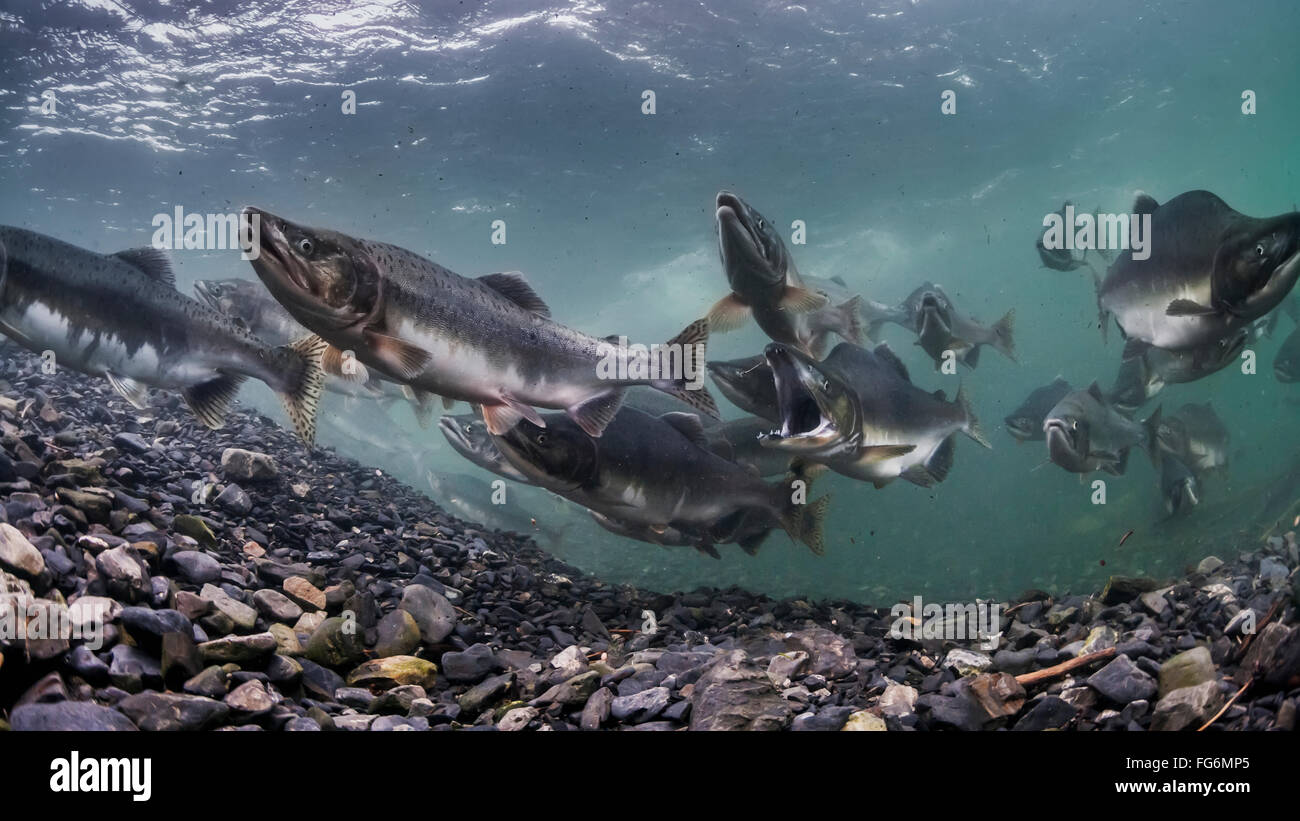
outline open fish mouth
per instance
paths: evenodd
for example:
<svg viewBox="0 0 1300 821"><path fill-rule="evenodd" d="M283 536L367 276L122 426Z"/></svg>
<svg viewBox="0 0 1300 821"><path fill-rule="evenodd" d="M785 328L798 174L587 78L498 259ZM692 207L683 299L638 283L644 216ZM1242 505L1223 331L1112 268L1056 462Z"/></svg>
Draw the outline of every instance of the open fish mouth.
<svg viewBox="0 0 1300 821"><path fill-rule="evenodd" d="M476 444L462 428L461 424L451 417L444 416L439 419L438 425L439 429L452 447L463 453L476 453L479 449Z"/></svg>
<svg viewBox="0 0 1300 821"><path fill-rule="evenodd" d="M774 375L781 427L760 437L760 443L767 447L804 452L820 451L831 447L843 439L842 434L826 403L823 385L825 378L787 346L776 343L766 346L765 355Z"/></svg>

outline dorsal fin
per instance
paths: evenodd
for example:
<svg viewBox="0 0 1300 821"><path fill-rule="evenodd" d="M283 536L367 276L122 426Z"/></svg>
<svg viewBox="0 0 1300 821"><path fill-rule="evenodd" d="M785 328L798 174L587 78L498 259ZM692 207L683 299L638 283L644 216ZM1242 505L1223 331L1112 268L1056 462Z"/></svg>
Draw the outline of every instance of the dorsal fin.
<svg viewBox="0 0 1300 821"><path fill-rule="evenodd" d="M707 450L710 448L702 423L696 414L682 412L669 412L658 417L663 421L669 424L694 444Z"/></svg>
<svg viewBox="0 0 1300 821"><path fill-rule="evenodd" d="M890 348L887 343L880 343L873 351L876 356L882 360L892 368L901 376L904 381L910 382L910 376L905 365Z"/></svg>
<svg viewBox="0 0 1300 821"><path fill-rule="evenodd" d="M1133 206L1133 213L1140 215L1153 213L1159 206L1158 202L1152 197L1144 192L1137 192Z"/></svg>
<svg viewBox="0 0 1300 821"><path fill-rule="evenodd" d="M943 402L947 402L946 392L942 389L938 389L931 395L936 399Z"/></svg>
<svg viewBox="0 0 1300 821"><path fill-rule="evenodd" d="M525 280L520 272L506 272L485 275L477 278L482 283L521 307L543 317L550 318L550 309Z"/></svg>
<svg viewBox="0 0 1300 821"><path fill-rule="evenodd" d="M148 277L174 288L176 284L175 276L166 253L162 250L151 247L142 247L124 250L111 255L117 258L140 271Z"/></svg>
<svg viewBox="0 0 1300 821"><path fill-rule="evenodd" d="M1104 395L1097 382L1094 380L1086 391L1099 402L1104 404L1105 400Z"/></svg>

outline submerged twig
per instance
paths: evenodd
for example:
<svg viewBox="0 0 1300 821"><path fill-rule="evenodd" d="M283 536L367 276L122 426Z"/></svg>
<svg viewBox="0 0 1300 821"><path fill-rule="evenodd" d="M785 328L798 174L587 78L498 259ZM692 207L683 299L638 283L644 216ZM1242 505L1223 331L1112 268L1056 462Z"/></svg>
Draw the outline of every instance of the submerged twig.
<svg viewBox="0 0 1300 821"><path fill-rule="evenodd" d="M1044 681L1052 679L1078 668L1114 656L1116 652L1115 646L1102 650L1076 657L1067 661L1048 668L1016 676L1016 682L1025 687Z"/></svg>
<svg viewBox="0 0 1300 821"><path fill-rule="evenodd" d="M1225 704L1213 717L1200 727L1198 728L1197 732L1203 731L1225 714L1226 712L1254 681L1254 677L1252 675L1247 681Z"/></svg>

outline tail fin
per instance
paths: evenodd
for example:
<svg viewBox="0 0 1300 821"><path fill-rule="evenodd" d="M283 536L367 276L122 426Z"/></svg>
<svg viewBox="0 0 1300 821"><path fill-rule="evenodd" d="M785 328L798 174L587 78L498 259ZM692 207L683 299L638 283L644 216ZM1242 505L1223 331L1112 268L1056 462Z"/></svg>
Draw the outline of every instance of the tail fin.
<svg viewBox="0 0 1300 821"><path fill-rule="evenodd" d="M301 358L303 366L297 379L285 393L279 394L283 405L301 439L308 445L313 444L316 433L316 416L324 380L323 359L329 346L320 336L310 335L284 346Z"/></svg>
<svg viewBox="0 0 1300 821"><path fill-rule="evenodd" d="M962 429L964 433L983 447L991 449L991 445L985 436L976 415L963 386L960 386L954 401L961 409L966 418L966 423Z"/></svg>
<svg viewBox="0 0 1300 821"><path fill-rule="evenodd" d="M709 319L700 319L690 324L666 344L666 356L671 357L674 350L680 349L681 355L677 361L688 373L686 377L655 382L654 387L671 396L678 399L714 419L722 419L716 403L702 381L696 388L689 384L696 375L702 376L707 362L707 343L710 326Z"/></svg>
<svg viewBox="0 0 1300 821"><path fill-rule="evenodd" d="M1013 337L1014 329L1015 309L1013 308L1006 313L993 327L995 337L992 345L1013 362L1018 362Z"/></svg>
<svg viewBox="0 0 1300 821"><path fill-rule="evenodd" d="M843 337L854 344L861 344L862 336L862 327L860 311L862 300L861 295L855 295L838 307L843 321L838 331Z"/></svg>

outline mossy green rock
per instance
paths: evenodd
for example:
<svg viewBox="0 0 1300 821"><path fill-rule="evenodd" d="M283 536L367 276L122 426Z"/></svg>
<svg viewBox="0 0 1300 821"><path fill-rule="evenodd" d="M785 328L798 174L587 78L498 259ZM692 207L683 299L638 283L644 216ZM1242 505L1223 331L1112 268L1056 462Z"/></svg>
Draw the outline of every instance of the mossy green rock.
<svg viewBox="0 0 1300 821"><path fill-rule="evenodd" d="M851 714L840 731L887 731L886 723L882 718L870 712L863 710Z"/></svg>
<svg viewBox="0 0 1300 821"><path fill-rule="evenodd" d="M1175 690L1217 680L1217 674L1209 650L1202 646L1178 654L1163 663L1159 675L1159 694L1161 698Z"/></svg>
<svg viewBox="0 0 1300 821"><path fill-rule="evenodd" d="M178 532L194 539L201 545L211 548L217 547L217 540L215 534L200 517L186 514L174 516L172 526Z"/></svg>
<svg viewBox="0 0 1300 821"><path fill-rule="evenodd" d="M364 649L359 627L353 620L340 617L333 617L324 620L312 634L305 650L305 656L320 665L333 668L351 666L364 657Z"/></svg>
<svg viewBox="0 0 1300 821"><path fill-rule="evenodd" d="M401 655L367 661L348 674L346 681L349 686L365 686L388 687L400 685L418 685L428 689L433 687L437 678L437 667L429 661L409 655Z"/></svg>

